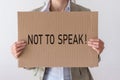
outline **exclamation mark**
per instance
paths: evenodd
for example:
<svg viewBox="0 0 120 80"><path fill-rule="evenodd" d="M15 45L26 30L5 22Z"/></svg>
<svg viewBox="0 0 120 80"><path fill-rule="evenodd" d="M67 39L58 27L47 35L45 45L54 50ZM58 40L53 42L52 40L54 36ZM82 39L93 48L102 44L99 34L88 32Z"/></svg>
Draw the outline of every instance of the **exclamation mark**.
<svg viewBox="0 0 120 80"><path fill-rule="evenodd" d="M85 44L87 44L87 34L85 34Z"/></svg>

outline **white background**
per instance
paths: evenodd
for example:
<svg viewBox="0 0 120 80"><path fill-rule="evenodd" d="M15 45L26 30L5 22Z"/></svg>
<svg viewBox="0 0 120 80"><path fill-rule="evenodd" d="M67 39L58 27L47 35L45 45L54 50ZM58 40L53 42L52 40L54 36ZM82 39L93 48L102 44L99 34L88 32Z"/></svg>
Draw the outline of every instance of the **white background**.
<svg viewBox="0 0 120 80"><path fill-rule="evenodd" d="M120 8L119 10L120 5L120 1L118 0L77 0L77 4L79 4L91 9L91 10L95 11L99 11L99 38L101 38L105 43L105 48L102 54L101 55L101 62L99 63L99 67L93 68L90 69L95 80L120 80L120 46L119 48L120 42ZM11 54L10 47L13 42L17 40L17 12L20 11L29 11L42 5L43 5L44 0L0 0L0 80L38 80L33 77L32 71L25 70L17 67L17 61Z"/></svg>

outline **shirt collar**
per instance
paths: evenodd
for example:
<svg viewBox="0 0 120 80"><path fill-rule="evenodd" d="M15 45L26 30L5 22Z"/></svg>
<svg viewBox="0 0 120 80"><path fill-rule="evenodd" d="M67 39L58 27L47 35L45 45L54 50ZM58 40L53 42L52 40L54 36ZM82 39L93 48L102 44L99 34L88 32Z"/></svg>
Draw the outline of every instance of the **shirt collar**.
<svg viewBox="0 0 120 80"><path fill-rule="evenodd" d="M42 8L41 12L49 12L50 10L49 11L50 5L50 0L48 0L45 2L45 6ZM70 0L69 1L65 9L65 12L70 12Z"/></svg>

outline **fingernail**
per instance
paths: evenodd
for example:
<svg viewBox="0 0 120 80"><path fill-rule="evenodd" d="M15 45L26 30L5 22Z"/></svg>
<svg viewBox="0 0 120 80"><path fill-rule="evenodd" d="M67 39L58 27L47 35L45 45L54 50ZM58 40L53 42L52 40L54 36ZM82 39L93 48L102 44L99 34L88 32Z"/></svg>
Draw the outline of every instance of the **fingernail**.
<svg viewBox="0 0 120 80"><path fill-rule="evenodd" d="M90 44L88 44L88 46L93 46Z"/></svg>
<svg viewBox="0 0 120 80"><path fill-rule="evenodd" d="M93 41L93 39L89 39L89 41Z"/></svg>

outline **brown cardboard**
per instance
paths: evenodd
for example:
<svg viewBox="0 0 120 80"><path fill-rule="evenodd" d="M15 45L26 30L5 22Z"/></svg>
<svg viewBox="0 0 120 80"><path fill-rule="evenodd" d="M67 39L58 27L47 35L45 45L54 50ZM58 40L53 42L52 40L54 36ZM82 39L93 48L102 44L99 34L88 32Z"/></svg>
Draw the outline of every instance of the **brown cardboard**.
<svg viewBox="0 0 120 80"><path fill-rule="evenodd" d="M19 67L51 67L55 66L72 67L90 67L97 66L98 64L98 56L96 52L90 47L88 47L87 43L88 39L93 38L97 38L98 34L98 13L96 12L51 12L18 12L18 40L25 40L28 44L21 56L19 58ZM63 42L60 40L66 40L61 44L59 43ZM51 35L49 36L47 38L47 35ZM47 45L47 40L49 41ZM67 36L67 41L66 39ZM51 40L51 44L50 42Z"/></svg>

